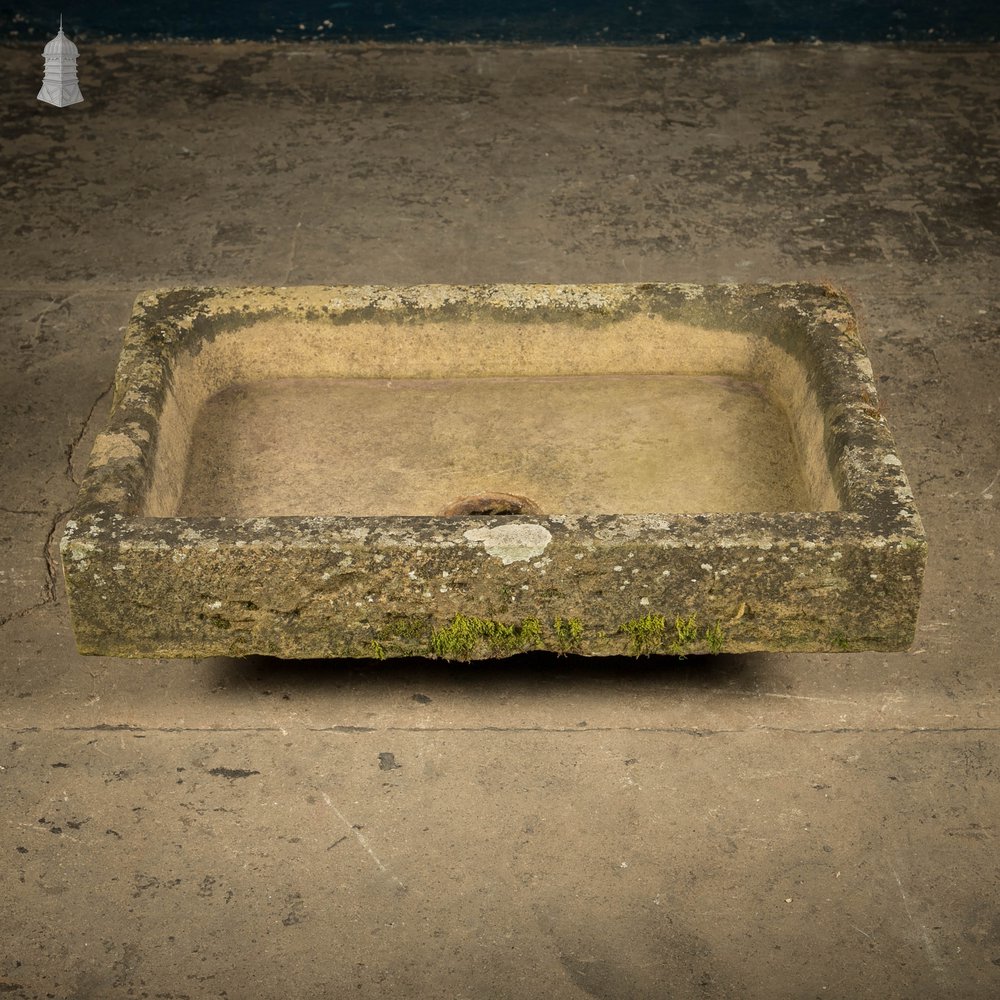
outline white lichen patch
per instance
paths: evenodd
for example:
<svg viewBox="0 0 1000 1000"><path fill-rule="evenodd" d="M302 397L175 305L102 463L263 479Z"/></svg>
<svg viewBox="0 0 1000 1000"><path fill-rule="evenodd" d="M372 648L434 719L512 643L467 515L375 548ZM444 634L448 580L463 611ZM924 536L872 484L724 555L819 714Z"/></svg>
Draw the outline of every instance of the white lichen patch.
<svg viewBox="0 0 1000 1000"><path fill-rule="evenodd" d="M488 555L500 559L505 566L515 562L531 560L543 554L552 537L550 532L543 525L529 524L514 524L480 528L464 532L465 539L471 542L482 542Z"/></svg>
<svg viewBox="0 0 1000 1000"><path fill-rule="evenodd" d="M69 558L77 562L85 560L96 551L97 547L95 544L79 540L74 540L69 550Z"/></svg>

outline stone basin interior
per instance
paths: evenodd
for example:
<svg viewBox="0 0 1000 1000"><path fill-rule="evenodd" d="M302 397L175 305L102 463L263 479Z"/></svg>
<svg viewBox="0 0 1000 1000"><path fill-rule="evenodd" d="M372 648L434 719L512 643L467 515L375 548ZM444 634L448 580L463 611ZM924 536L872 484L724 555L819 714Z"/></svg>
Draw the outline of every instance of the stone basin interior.
<svg viewBox="0 0 1000 1000"><path fill-rule="evenodd" d="M824 421L802 363L764 336L695 327L651 316L605 323L480 321L331 323L318 320L266 320L221 332L176 359L163 409L144 515L193 517L434 515L463 495L501 492L530 498L544 514L601 514L802 511L840 509L824 439Z"/></svg>

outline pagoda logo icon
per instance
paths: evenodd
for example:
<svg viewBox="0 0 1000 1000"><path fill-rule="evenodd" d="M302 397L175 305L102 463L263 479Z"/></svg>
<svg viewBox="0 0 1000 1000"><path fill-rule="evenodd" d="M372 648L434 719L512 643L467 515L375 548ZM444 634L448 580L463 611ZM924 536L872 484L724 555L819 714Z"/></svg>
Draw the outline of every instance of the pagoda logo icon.
<svg viewBox="0 0 1000 1000"><path fill-rule="evenodd" d="M45 64L44 78L37 99L61 108L84 101L78 84L77 69L78 47L63 33L61 15L58 34L45 45L43 53Z"/></svg>

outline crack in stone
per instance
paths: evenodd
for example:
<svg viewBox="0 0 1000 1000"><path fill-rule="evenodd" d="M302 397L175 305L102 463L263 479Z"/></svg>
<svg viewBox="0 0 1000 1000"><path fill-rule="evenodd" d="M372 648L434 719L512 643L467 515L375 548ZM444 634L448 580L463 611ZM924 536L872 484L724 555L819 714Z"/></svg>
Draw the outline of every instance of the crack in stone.
<svg viewBox="0 0 1000 1000"><path fill-rule="evenodd" d="M56 584L58 569L58 561L51 555L51 549L55 533L61 520L70 513L71 508L56 512L52 519L43 544L43 556L46 568L44 587L44 599L25 608L20 609L7 616L0 618L0 629L13 620L24 618L29 614L46 606L56 601Z"/></svg>
<svg viewBox="0 0 1000 1000"><path fill-rule="evenodd" d="M58 575L58 559L53 557L51 551L54 536L61 520L69 514L73 507L55 512L43 543L43 553L46 569L43 600L14 612L0 619L0 629L13 620L22 618L56 600L56 583ZM76 450L86 434L98 406L114 388L114 378L100 393L90 407L83 421L79 431L65 449L66 474L75 487L81 486L73 471L73 464ZM45 511L19 510L1 508L5 513L45 515Z"/></svg>
<svg viewBox="0 0 1000 1000"><path fill-rule="evenodd" d="M73 472L73 466L76 450L88 430L95 411L99 405L114 388L114 377L95 399L82 423L80 430L74 438L67 446L65 451L66 465L66 473L73 484L79 487L80 483Z"/></svg>
<svg viewBox="0 0 1000 1000"><path fill-rule="evenodd" d="M7 616L0 618L0 628L2 628L12 621L25 617L29 614L43 607L50 602L48 597L42 601L34 604L14 612Z"/></svg>
<svg viewBox="0 0 1000 1000"><path fill-rule="evenodd" d="M45 540L43 552L46 565L46 578L45 587L47 596L42 605L55 601L56 595L56 582L58 570L58 559L52 557L51 550L54 537L60 521L69 514L72 508L67 509L56 513L51 524Z"/></svg>
<svg viewBox="0 0 1000 1000"><path fill-rule="evenodd" d="M56 583L58 575L58 559L54 558L51 551L54 537L61 520L69 514L72 507L54 513L45 537L42 552L46 568L43 599L4 617L0 618L0 629L14 620L23 618L56 600ZM103 389L91 405L83 421L79 431L65 449L66 474L75 487L80 485L73 472L73 465L76 449L86 434L98 406L112 390L114 386L114 378L108 385ZM45 516L46 512L40 511L1 508L5 513ZM69 299L65 299L57 305L63 305ZM58 304L53 303L53 308Z"/></svg>

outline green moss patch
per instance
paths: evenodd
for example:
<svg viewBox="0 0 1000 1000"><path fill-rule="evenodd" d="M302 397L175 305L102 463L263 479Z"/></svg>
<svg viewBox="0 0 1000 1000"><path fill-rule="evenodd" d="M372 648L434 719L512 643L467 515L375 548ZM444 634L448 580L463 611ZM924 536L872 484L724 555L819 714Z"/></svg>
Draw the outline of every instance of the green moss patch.
<svg viewBox="0 0 1000 1000"><path fill-rule="evenodd" d="M576 617L567 619L556 618L553 623L557 643L561 651L567 652L579 645L584 630L582 621Z"/></svg>
<svg viewBox="0 0 1000 1000"><path fill-rule="evenodd" d="M542 641L541 623L537 618L529 617L516 624L509 624L492 620L457 614L449 624L431 633L431 651L434 656L452 660L469 660L481 646L485 646L494 654L510 654L540 646Z"/></svg>
<svg viewBox="0 0 1000 1000"><path fill-rule="evenodd" d="M641 618L630 620L620 625L618 630L630 636L630 652L634 655L648 654L661 648L666 630L666 621L663 615L649 613Z"/></svg>
<svg viewBox="0 0 1000 1000"><path fill-rule="evenodd" d="M618 631L629 636L629 653L636 656L660 652L665 652L682 658L695 648L701 646L714 653L720 652L724 646L725 640L724 630L719 623L707 628L700 637L696 615L675 617L670 627L666 617L660 614L650 613L640 618L632 619L620 625Z"/></svg>

